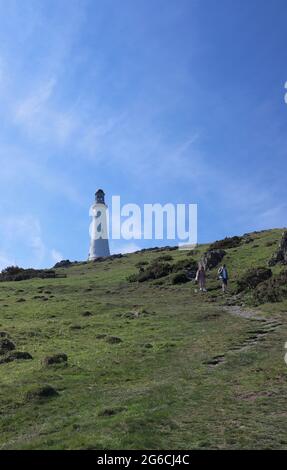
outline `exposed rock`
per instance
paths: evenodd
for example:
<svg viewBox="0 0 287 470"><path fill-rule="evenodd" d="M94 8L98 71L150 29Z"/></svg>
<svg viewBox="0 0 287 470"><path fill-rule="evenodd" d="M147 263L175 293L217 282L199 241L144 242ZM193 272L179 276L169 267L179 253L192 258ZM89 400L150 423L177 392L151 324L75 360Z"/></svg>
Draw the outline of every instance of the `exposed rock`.
<svg viewBox="0 0 287 470"><path fill-rule="evenodd" d="M105 340L109 343L112 344L118 344L122 342L122 339L118 337L114 336L107 336Z"/></svg>
<svg viewBox="0 0 287 470"><path fill-rule="evenodd" d="M283 264L287 264L287 231L283 232L282 237L280 241L278 249L273 255L269 261L268 264L269 266L273 266L279 263Z"/></svg>
<svg viewBox="0 0 287 470"><path fill-rule="evenodd" d="M1 339L0 340L0 355L3 355L7 353L8 352L12 351L16 349L15 345L12 341L7 338L3 338Z"/></svg>
<svg viewBox="0 0 287 470"><path fill-rule="evenodd" d="M287 299L287 270L285 270L273 276L269 279L261 284L258 285L253 293L253 300L255 305L259 305L263 303L272 302L279 302Z"/></svg>
<svg viewBox="0 0 287 470"><path fill-rule="evenodd" d="M58 364L67 364L68 358L68 356L64 353L59 353L57 354L45 357L42 362L44 366L48 366Z"/></svg>
<svg viewBox="0 0 287 470"><path fill-rule="evenodd" d="M49 385L45 385L43 386L37 387L30 390L26 393L26 399L28 400L41 399L53 397L58 396L58 392L51 386Z"/></svg>
<svg viewBox="0 0 287 470"><path fill-rule="evenodd" d="M127 312L122 314L122 313L117 314L115 315L121 317L125 318L136 319L143 317L150 316L148 315L153 315L153 313L144 309L135 309L137 310Z"/></svg>
<svg viewBox="0 0 287 470"><path fill-rule="evenodd" d="M96 339L103 339L107 337L107 334L101 333L96 335Z"/></svg>
<svg viewBox="0 0 287 470"><path fill-rule="evenodd" d="M265 281L271 278L272 274L272 273L271 269L263 267L259 267L257 268L252 268L246 271L245 272L242 276L237 282L237 293L243 292L244 291L248 289L253 289L257 287L260 283Z"/></svg>
<svg viewBox="0 0 287 470"><path fill-rule="evenodd" d="M4 331L0 331L0 338L9 338L9 334L8 333Z"/></svg>
<svg viewBox="0 0 287 470"><path fill-rule="evenodd" d="M2 364L12 362L16 360L31 360L34 358L27 352L13 351L1 359L0 360L0 364Z"/></svg>
<svg viewBox="0 0 287 470"><path fill-rule="evenodd" d="M81 330L82 328L82 326L77 324L73 325L71 325L70 328L70 330Z"/></svg>
<svg viewBox="0 0 287 470"><path fill-rule="evenodd" d="M218 355L209 360L203 363L212 367L215 367L221 364L225 361L225 356L223 355Z"/></svg>
<svg viewBox="0 0 287 470"><path fill-rule="evenodd" d="M210 250L203 255L202 262L204 265L206 269L212 269L218 266L218 265L222 260L224 257L226 253L226 251L221 249L216 249L218 250Z"/></svg>
<svg viewBox="0 0 287 470"><path fill-rule="evenodd" d="M93 315L93 313L89 311L85 311L80 314L84 317L94 316Z"/></svg>
<svg viewBox="0 0 287 470"><path fill-rule="evenodd" d="M125 410L124 409L123 407L119 407L117 408L106 408L100 411L98 414L99 417L106 417L113 416Z"/></svg>

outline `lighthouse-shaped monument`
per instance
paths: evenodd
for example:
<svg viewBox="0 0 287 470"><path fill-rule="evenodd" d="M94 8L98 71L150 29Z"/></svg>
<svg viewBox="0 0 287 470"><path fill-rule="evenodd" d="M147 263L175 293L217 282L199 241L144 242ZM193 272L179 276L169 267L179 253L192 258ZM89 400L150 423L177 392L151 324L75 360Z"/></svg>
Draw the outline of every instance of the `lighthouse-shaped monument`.
<svg viewBox="0 0 287 470"><path fill-rule="evenodd" d="M95 203L91 207L90 211L90 215L92 218L92 222L90 226L90 242L89 261L93 261L97 258L110 256L109 243L108 238L107 215L107 206L105 203L105 194L103 190L99 189L95 194Z"/></svg>

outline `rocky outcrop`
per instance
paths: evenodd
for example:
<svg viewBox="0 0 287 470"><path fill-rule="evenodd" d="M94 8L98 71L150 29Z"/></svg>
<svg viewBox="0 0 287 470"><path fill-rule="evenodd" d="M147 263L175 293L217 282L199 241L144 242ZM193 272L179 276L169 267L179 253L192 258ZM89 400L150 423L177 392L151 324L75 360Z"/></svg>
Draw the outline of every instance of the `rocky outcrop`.
<svg viewBox="0 0 287 470"><path fill-rule="evenodd" d="M14 343L7 338L4 338L0 340L0 355L3 355L7 353L16 349L16 347Z"/></svg>
<svg viewBox="0 0 287 470"><path fill-rule="evenodd" d="M48 385L43 385L45 386L39 386L34 388L30 390L26 393L26 400L30 401L33 400L42 399L46 399L51 397L55 397L59 395L57 391L52 386Z"/></svg>
<svg viewBox="0 0 287 470"><path fill-rule="evenodd" d="M247 270L237 282L237 293L239 293L247 290L254 289L261 283L271 278L272 276L272 270L265 267L259 267L257 268L252 268Z"/></svg>
<svg viewBox="0 0 287 470"><path fill-rule="evenodd" d="M275 275L268 280L258 285L254 291L253 296L254 305L258 305L269 302L270 303L283 301L287 299L287 270L285 270Z"/></svg>
<svg viewBox="0 0 287 470"><path fill-rule="evenodd" d="M201 260L204 265L206 269L212 269L218 266L218 265L222 260L226 254L225 250L219 249L217 250L211 250L205 253L203 256L202 260Z"/></svg>
<svg viewBox="0 0 287 470"><path fill-rule="evenodd" d="M0 359L0 364L3 364L19 360L31 360L34 358L27 352L18 351L14 351L8 354L4 357Z"/></svg>
<svg viewBox="0 0 287 470"><path fill-rule="evenodd" d="M44 358L42 361L43 366L48 366L58 364L64 364L66 365L68 360L68 356L64 353L60 353L45 357Z"/></svg>
<svg viewBox="0 0 287 470"><path fill-rule="evenodd" d="M269 266L273 266L279 263L282 264L287 264L287 231L283 232L282 237L280 241L278 249L273 255L269 261L268 264Z"/></svg>

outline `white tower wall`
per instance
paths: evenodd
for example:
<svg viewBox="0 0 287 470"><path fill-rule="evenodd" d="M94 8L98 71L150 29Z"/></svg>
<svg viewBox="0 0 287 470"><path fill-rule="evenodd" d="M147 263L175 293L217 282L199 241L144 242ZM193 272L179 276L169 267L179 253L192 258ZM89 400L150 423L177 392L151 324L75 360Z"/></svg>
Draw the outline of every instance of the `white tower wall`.
<svg viewBox="0 0 287 470"><path fill-rule="evenodd" d="M90 228L90 241L89 260L91 261L99 257L105 257L110 256L109 243L108 237L107 216L107 207L104 201L104 194L102 190L98 190L96 194L96 201L93 205L90 210L90 214L92 217L92 222Z"/></svg>

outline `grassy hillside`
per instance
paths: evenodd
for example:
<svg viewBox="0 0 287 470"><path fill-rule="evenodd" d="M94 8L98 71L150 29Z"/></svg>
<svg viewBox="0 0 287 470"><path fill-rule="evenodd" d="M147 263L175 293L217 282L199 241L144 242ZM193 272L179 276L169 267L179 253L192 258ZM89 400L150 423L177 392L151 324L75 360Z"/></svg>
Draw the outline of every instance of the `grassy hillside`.
<svg viewBox="0 0 287 470"><path fill-rule="evenodd" d="M284 345L287 340L287 300L251 307L248 292L240 296L235 295L237 280L249 267L265 266L278 244L282 229L251 234L249 242L226 250L225 260L231 279L229 294L222 296L215 269L208 272L208 293L198 293L194 282L172 285L172 275L140 283L127 281L127 276L138 272L138 262L148 263L163 255L171 256L170 265L185 259L199 259L209 246L199 246L195 253L175 250L166 252L146 251L102 262L74 264L70 267L57 269L67 278L41 279L0 283L0 336L14 343L17 351L29 353L33 358L0 363L0 445L2 449L94 449L243 448L287 448L286 399L287 366L284 361ZM45 357L65 352L69 362L52 365L43 362ZM48 392L47 384L55 390L55 396L40 396ZM283 268L276 265L273 269L274 276Z"/></svg>

